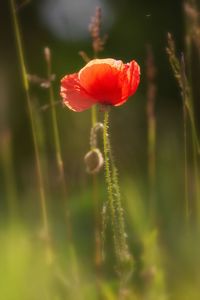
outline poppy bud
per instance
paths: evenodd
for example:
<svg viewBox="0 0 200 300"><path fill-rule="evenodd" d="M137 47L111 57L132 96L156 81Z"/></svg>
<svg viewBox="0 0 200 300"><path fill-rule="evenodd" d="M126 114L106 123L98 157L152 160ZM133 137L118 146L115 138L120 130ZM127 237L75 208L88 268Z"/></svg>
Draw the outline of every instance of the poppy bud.
<svg viewBox="0 0 200 300"><path fill-rule="evenodd" d="M98 148L90 150L86 155L85 154L84 161L86 165L86 171L91 174L94 174L99 172L103 166L104 162L104 160L103 156L101 152Z"/></svg>

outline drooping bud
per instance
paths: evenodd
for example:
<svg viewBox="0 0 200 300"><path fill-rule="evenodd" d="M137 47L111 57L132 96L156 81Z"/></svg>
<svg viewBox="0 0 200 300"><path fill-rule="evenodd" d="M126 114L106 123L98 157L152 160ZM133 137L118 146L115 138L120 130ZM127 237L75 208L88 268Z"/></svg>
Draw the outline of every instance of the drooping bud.
<svg viewBox="0 0 200 300"><path fill-rule="evenodd" d="M103 124L99 122L97 123L91 128L90 137L90 143L91 149L97 148L97 132L101 130L103 130Z"/></svg>
<svg viewBox="0 0 200 300"><path fill-rule="evenodd" d="M84 160L84 161L86 165L86 171L91 174L94 174L99 172L103 166L104 162L104 160L103 156L101 152L98 148L96 148L91 150L85 155Z"/></svg>

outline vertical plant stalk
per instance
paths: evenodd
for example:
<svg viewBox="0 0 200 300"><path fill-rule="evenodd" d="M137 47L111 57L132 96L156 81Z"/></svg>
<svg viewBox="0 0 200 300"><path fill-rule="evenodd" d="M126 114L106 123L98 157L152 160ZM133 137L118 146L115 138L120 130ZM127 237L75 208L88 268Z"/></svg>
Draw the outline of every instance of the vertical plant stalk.
<svg viewBox="0 0 200 300"><path fill-rule="evenodd" d="M108 140L108 127L109 115L108 111L105 111L104 116L104 124L103 139L104 149L105 169L105 178L107 187L108 197L108 201L109 211L111 218L112 227L113 233L113 238L115 250L116 258L120 260L120 250L119 243L117 239L117 231L116 216L114 204L113 189L112 177L111 170L109 155L110 151L110 144Z"/></svg>
<svg viewBox="0 0 200 300"><path fill-rule="evenodd" d="M147 79L147 104L146 108L147 118L148 152L148 167L149 189L149 198L150 210L149 208L150 214L150 220L154 221L155 216L156 200L156 190L155 192L156 186L156 125L155 108L156 86L154 82L155 81L156 71L152 50L150 46L148 46L147 49L146 75Z"/></svg>
<svg viewBox="0 0 200 300"><path fill-rule="evenodd" d="M13 161L12 150L12 136L10 131L7 127L1 134L1 154L3 170L4 179L6 191L6 196L8 204L9 214L9 218L11 222L12 223L13 223L18 220L19 215L17 199L17 190L15 178Z"/></svg>
<svg viewBox="0 0 200 300"><path fill-rule="evenodd" d="M187 106L186 108L187 98L186 82L185 69L184 57L182 54L181 61L181 71L182 91L182 98L183 116L183 120L184 148L184 190L185 206L185 210L186 226L188 227L189 222L190 206L189 199L188 180L188 160L187 155L188 157L187 144Z"/></svg>
<svg viewBox="0 0 200 300"><path fill-rule="evenodd" d="M65 208L65 213L67 229L67 233L68 241L72 240L71 239L71 231L70 216L69 209L67 201L67 195L66 182L64 168L64 164L62 155L61 150L61 146L59 134L58 124L56 111L55 104L56 104L55 97L53 89L51 77L52 75L52 64L51 53L50 49L46 47L44 50L44 54L47 66L47 78L49 82L49 97L51 113L51 117L53 130L54 146L55 144L56 160L57 166L59 173L62 189L62 191L65 203L64 202Z"/></svg>
<svg viewBox="0 0 200 300"><path fill-rule="evenodd" d="M97 174L93 174L92 177L92 184L93 196L94 206L95 236L95 264L97 272L98 274L100 271L102 263L101 246L101 240L100 235L101 237L101 232L100 209L99 196L98 191L99 193L98 184L98 179ZM91 137L90 146L91 150L94 150L97 146L97 139L95 126L97 125L97 110L96 105L94 105L91 110L91 122L92 126L91 133Z"/></svg>
<svg viewBox="0 0 200 300"><path fill-rule="evenodd" d="M42 219L45 236L48 238L49 236L49 227L47 215L46 200L43 177L39 154L39 150L36 133L34 122L32 106L31 104L30 89L28 80L27 76L27 72L25 62L23 49L20 31L19 26L16 9L15 6L15 2L14 0L10 0L12 16L13 20L15 36L16 40L16 44L18 52L21 71L22 77L22 81L24 89L27 102L29 118L30 118L30 122L33 139L36 163L37 175L39 191L41 209L42 215Z"/></svg>
<svg viewBox="0 0 200 300"><path fill-rule="evenodd" d="M91 109L91 119L92 127L94 127L97 122L97 110L96 105L93 105Z"/></svg>
<svg viewBox="0 0 200 300"><path fill-rule="evenodd" d="M187 147L187 111L185 106L183 102L182 108L183 110L183 121L184 139L184 189L185 207L185 212L186 224L190 223L189 222L190 209L189 204L189 198L188 181L188 168L187 163L188 159L187 158L188 154Z"/></svg>
<svg viewBox="0 0 200 300"><path fill-rule="evenodd" d="M196 204L197 214L197 218L198 224L200 221L200 196L199 175L198 154L200 154L200 147L195 123L194 100L195 102L194 95L192 77L192 72L193 56L192 58L193 50L194 46L197 51L200 59L200 23L199 12L197 4L197 1L193 0L184 0L183 5L184 12L185 16L185 22L186 40L185 38L186 50L187 65L188 73L188 85L190 89L190 95L188 111L188 115L190 122L192 136L193 158L194 175L195 181ZM198 102L198 97L197 100Z"/></svg>
<svg viewBox="0 0 200 300"><path fill-rule="evenodd" d="M101 232L100 211L99 197L98 190L99 192L98 183L98 179L97 174L92 174L92 189L94 205L94 212L95 232L95 250L94 259L97 273L99 273L102 263L102 254L101 247L102 249ZM97 145L96 138L95 126L96 126L98 122L97 113L97 109L96 105L93 105L91 109L91 133L90 140L92 137L92 141L90 141L90 149L93 150L95 149ZM85 63L89 63L90 59L84 51L80 51L79 54L85 62ZM95 136L95 141L93 141L94 138L93 133ZM98 285L97 288L99 289Z"/></svg>
<svg viewBox="0 0 200 300"><path fill-rule="evenodd" d="M100 226L101 228L100 216L98 188L98 179L96 174L93 174L93 197L94 201L95 221L95 262L97 270L97 272L99 272L102 264L101 245L101 241L100 237L101 235L101 231ZM91 21L89 25L89 30L92 40L92 46L93 50L94 58L98 57L99 52L103 51L106 40L105 37L101 37L102 14L100 7L96 7L95 15L91 18ZM93 105L91 111L91 116L92 128L94 128L98 121L97 114L97 110L96 105ZM84 55L85 59L86 63L88 59L87 55ZM92 146L90 150L93 150Z"/></svg>
<svg viewBox="0 0 200 300"><path fill-rule="evenodd" d="M118 272L120 277L121 285L121 289L122 289L130 276L132 272L132 258L129 252L127 241L127 235L125 229L123 210L121 202L121 198L119 185L118 180L118 173L114 161L111 149L111 145L109 139L108 129L109 123L109 113L107 107L104 114L104 121L103 142L104 148L105 170L105 178L107 187L108 197L108 213L111 219L111 223L113 236L114 248L116 257Z"/></svg>
<svg viewBox="0 0 200 300"><path fill-rule="evenodd" d="M197 215L197 219L199 220L200 206L199 181L198 160L197 153L198 155L199 148L199 144L195 123L194 113L193 102L192 93L190 85L186 76L184 55L182 53L180 64L181 73L182 89L183 106L185 107L185 110L183 118L186 118L186 112L188 112L192 136L192 141L193 161L195 185L195 187ZM185 201L187 209L186 210L186 221L188 224L189 220L189 212L190 208L189 207L189 196L188 196ZM185 142L187 143L186 128L184 128L185 133L184 133L186 141ZM187 194L188 184L188 180L187 183L185 187L185 191ZM187 154L187 144L186 145L185 154L186 156ZM185 126L183 127L186 127L186 123Z"/></svg>
<svg viewBox="0 0 200 300"><path fill-rule="evenodd" d="M109 155L111 167L112 183L113 187L113 191L114 203L116 212L117 222L119 233L121 241L121 246L123 250L124 254L129 255L128 252L128 246L126 240L127 235L126 234L125 229L124 214L122 205L121 200L121 195L119 183L119 177L117 168L115 164L114 157L112 151L111 145L109 137L109 134L107 133L108 142L109 148L108 146L109 151Z"/></svg>
<svg viewBox="0 0 200 300"><path fill-rule="evenodd" d="M101 247L100 230L101 225L99 213L100 209L99 204L98 185L98 179L96 174L94 174L92 175L93 185L93 198L95 202L94 206L95 222L95 263L97 271L99 274L102 263Z"/></svg>
<svg viewBox="0 0 200 300"><path fill-rule="evenodd" d="M181 61L177 58L176 53L175 44L172 38L171 34L168 34L168 43L167 52L169 59L169 61L173 71L175 79L177 80L181 93L183 104L184 109L187 111L190 124L191 133L192 141L193 161L194 173L194 184L195 200L197 211L197 219L200 220L199 213L200 215L200 200L199 181L199 177L198 162L197 153L200 153L199 141L195 124L193 101L191 87L186 75L185 68L184 56L182 55ZM187 161L185 161L185 168L186 166L185 172L185 207L190 207L189 199L188 186L188 178L186 179L188 176ZM184 159L187 159L187 151L185 147ZM186 212L187 214L190 213L190 209L189 212ZM186 220L188 218L186 215ZM186 182L187 179L187 184Z"/></svg>
<svg viewBox="0 0 200 300"><path fill-rule="evenodd" d="M197 217L197 221L199 224L200 220L200 198L199 181L199 174L198 159L197 152L196 135L196 131L194 123L195 123L194 118L193 108L192 111L191 127L192 137L192 142L193 158L194 176L196 200Z"/></svg>

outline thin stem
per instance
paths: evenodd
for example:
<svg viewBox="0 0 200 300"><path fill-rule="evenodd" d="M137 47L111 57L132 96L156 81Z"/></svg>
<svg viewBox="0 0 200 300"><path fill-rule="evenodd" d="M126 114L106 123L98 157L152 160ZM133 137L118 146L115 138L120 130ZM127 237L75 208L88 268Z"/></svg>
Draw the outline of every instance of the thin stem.
<svg viewBox="0 0 200 300"><path fill-rule="evenodd" d="M10 130L7 128L2 132L1 137L1 154L3 170L4 179L5 183L6 195L7 201L8 201L9 215L11 223L18 220L19 215L17 199L17 190L15 178L13 161L12 148L12 136Z"/></svg>
<svg viewBox="0 0 200 300"><path fill-rule="evenodd" d="M148 171L150 194L150 213L151 219L154 219L155 215L155 206L156 208L155 201L155 186L156 166L155 148L156 140L156 123L154 113L153 111L148 114ZM154 110L153 106L151 109Z"/></svg>
<svg viewBox="0 0 200 300"><path fill-rule="evenodd" d="M54 142L56 155L56 160L59 173L60 179L61 182L63 195L65 202L67 202L67 195L66 182L64 168L64 164L61 151L61 146L59 134L58 124L56 110L55 106L56 100L55 102L55 97L51 80L52 70L51 53L49 48L45 48L44 52L47 65L47 76L50 83L49 90L49 97L52 123L53 131ZM71 227L70 223L69 210L67 204L65 206L66 213L65 214L67 225L67 234L69 241L71 238Z"/></svg>
<svg viewBox="0 0 200 300"><path fill-rule="evenodd" d="M94 127L97 122L97 110L96 105L93 105L91 109L91 117L92 127Z"/></svg>
<svg viewBox="0 0 200 300"><path fill-rule="evenodd" d="M199 30L199 23L193 14L192 16L188 13L192 11L198 13L195 3L196 2L184 1L185 17L186 42L186 48L187 64L188 74L187 83L189 91L189 97L187 105L188 107L188 112L190 120L192 139L193 162L194 172L194 183L195 195L197 214L197 221L199 224L200 218L200 202L199 179L199 168L198 164L197 153L200 154L200 146L196 128L195 124L194 105L194 97L192 87L193 89L192 78L192 62L193 64L192 55L192 47L194 42L197 42L197 45L199 45L199 38L198 34ZM184 59L183 62L184 65Z"/></svg>
<svg viewBox="0 0 200 300"><path fill-rule="evenodd" d="M156 186L156 122L155 111L156 87L155 83L156 71L153 53L152 49L150 45L148 45L147 48L146 72L147 82L147 102L146 106L147 120L147 130L148 150L147 154L148 158L148 168L149 190L149 214L150 220L154 221L155 216L156 202L156 190L155 192Z"/></svg>
<svg viewBox="0 0 200 300"><path fill-rule="evenodd" d="M188 184L188 172L187 155L187 111L184 102L183 103L183 121L184 139L184 188L185 206L185 210L186 224L188 224L189 220L189 201Z"/></svg>
<svg viewBox="0 0 200 300"><path fill-rule="evenodd" d="M191 123L192 131L192 144L193 156L194 172L195 190L196 197L196 201L197 217L198 223L200 220L200 216L199 218L200 210L200 204L199 187L199 174L198 165L197 152L195 140L195 134L193 128L193 122Z"/></svg>
<svg viewBox="0 0 200 300"><path fill-rule="evenodd" d="M199 142L196 128L195 123L194 110L193 101L193 97L191 88L191 85L188 80L186 76L185 69L185 63L184 56L182 53L181 62L181 70L182 90L182 96L185 108L187 108L188 113L190 122L192 138L192 147L193 157L194 177L194 184L195 194L197 213L197 218L199 221L200 205L200 201L199 180L198 159L197 155L199 152Z"/></svg>
<svg viewBox="0 0 200 300"><path fill-rule="evenodd" d="M181 91L181 94L184 107L187 109L190 126L192 142L192 150L194 174L194 182L195 202L197 210L197 219L200 220L199 216L200 212L200 198L199 183L199 179L198 160L197 153L200 153L199 141L195 124L194 110L192 89L191 74L191 60L190 62L191 55L190 50L191 52L190 37L187 40L187 50L189 73L189 80L186 75L184 55L181 56L181 61L177 58L176 53L175 44L170 34L168 34L168 43L167 52L169 57L169 61L171 65L174 75L177 81ZM188 200L188 208L189 206L189 200L187 195L185 194L186 203ZM185 179L187 175L187 171L185 169ZM187 183L184 191L187 192ZM187 163L185 160L185 167Z"/></svg>
<svg viewBox="0 0 200 300"><path fill-rule="evenodd" d="M94 173L92 178L93 182L93 200L95 201L94 206L95 225L95 263L98 273L100 270L100 269L102 262L101 248L100 229L100 213L99 215L100 210L99 206L98 187L98 179L96 175Z"/></svg>
<svg viewBox="0 0 200 300"><path fill-rule="evenodd" d="M35 128L32 108L31 101L29 84L27 76L27 72L25 63L21 37L18 21L17 15L15 7L15 2L14 0L10 0L12 16L14 25L14 30L16 39L16 43L19 57L19 61L21 70L23 87L24 87L27 103L30 122L33 138L34 147L36 163L37 172L38 184L39 188L40 202L42 214L43 225L45 233L47 236L49 233L48 219L47 216L46 199L44 187L44 181L43 179L41 166L39 154L39 149L37 141L36 132Z"/></svg>
<svg viewBox="0 0 200 300"><path fill-rule="evenodd" d="M101 240L100 235L101 237L100 223L101 225L100 218L100 214L98 188L98 179L97 174L93 174L92 179L93 199L94 203L94 207L95 227L95 263L97 271L98 274L99 272L102 264L101 245ZM97 144L96 138L97 139L95 130L95 126L97 123L97 110L96 105L93 105L91 111L91 116L92 130L94 131L93 135L95 135L95 140L90 143L91 149L92 150L97 147L96 143Z"/></svg>

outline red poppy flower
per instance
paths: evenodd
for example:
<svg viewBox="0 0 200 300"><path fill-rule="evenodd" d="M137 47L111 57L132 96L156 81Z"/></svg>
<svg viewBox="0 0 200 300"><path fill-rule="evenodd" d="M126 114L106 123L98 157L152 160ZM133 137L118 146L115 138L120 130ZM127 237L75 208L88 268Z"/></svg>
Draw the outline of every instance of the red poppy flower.
<svg viewBox="0 0 200 300"><path fill-rule="evenodd" d="M83 68L77 73L66 75L61 81L61 96L65 105L71 109L78 112L85 110L89 108L96 103L107 105L118 106L127 101L128 97L135 93L140 80L140 68L135 61L125 64L120 60L116 60L109 58L107 59L96 59L92 60Z"/></svg>

